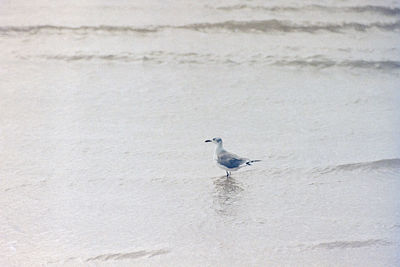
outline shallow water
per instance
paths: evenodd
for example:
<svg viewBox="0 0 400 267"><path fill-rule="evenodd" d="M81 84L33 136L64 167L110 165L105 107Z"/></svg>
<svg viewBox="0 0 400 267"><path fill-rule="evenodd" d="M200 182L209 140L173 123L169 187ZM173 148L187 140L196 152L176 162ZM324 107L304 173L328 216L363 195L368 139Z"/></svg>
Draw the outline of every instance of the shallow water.
<svg viewBox="0 0 400 267"><path fill-rule="evenodd" d="M301 4L291 1L265 3L260 1L206 1L191 3L185 1L115 2L87 1L81 4L41 1L34 5L20 1L2 1L0 7L0 99L0 266L19 266L67 265L74 266L399 266L400 232L400 145L398 138L400 131L399 105L400 101L399 5L394 1L306 1ZM263 161L234 173L229 180L212 161L214 146L203 141L216 136L223 138L226 149L238 154Z"/></svg>

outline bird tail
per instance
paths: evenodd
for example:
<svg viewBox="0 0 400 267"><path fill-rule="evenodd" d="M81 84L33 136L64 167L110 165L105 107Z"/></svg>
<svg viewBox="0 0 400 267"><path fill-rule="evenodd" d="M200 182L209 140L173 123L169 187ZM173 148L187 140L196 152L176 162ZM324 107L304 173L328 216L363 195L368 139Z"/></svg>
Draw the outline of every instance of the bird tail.
<svg viewBox="0 0 400 267"><path fill-rule="evenodd" d="M250 160L245 163L248 165L253 165L251 164L255 162L259 162L262 160Z"/></svg>

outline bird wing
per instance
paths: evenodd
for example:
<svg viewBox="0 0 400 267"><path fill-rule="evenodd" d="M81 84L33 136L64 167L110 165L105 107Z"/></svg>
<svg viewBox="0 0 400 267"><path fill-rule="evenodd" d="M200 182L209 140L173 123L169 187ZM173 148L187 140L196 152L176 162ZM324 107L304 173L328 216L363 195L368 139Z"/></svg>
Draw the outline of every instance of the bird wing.
<svg viewBox="0 0 400 267"><path fill-rule="evenodd" d="M236 168L245 163L246 161L246 159L240 157L232 153L230 153L225 151L225 152L220 153L217 160L219 164L223 165L228 168Z"/></svg>

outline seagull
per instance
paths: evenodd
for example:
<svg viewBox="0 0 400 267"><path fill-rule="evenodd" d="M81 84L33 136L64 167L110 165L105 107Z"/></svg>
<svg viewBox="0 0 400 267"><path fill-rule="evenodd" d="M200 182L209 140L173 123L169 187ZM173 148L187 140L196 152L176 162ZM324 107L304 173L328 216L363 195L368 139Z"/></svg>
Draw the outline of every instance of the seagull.
<svg viewBox="0 0 400 267"><path fill-rule="evenodd" d="M231 174L231 171L235 171L241 168L246 166L250 166L251 164L252 163L262 161L260 160L251 160L247 158L243 158L236 155L227 151L223 148L223 143L221 138L217 137L214 138L210 140L205 140L205 142L211 142L217 145L216 148L214 156L214 160L216 160L218 166L226 171L226 175L228 178Z"/></svg>

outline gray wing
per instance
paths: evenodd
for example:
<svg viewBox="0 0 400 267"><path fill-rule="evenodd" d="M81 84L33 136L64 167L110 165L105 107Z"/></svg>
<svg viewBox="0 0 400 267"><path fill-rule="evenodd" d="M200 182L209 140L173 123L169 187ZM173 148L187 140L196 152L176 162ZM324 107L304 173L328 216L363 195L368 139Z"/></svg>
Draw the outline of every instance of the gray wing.
<svg viewBox="0 0 400 267"><path fill-rule="evenodd" d="M234 154L227 152L223 152L218 155L218 163L228 168L236 168L245 163L246 161L246 159L240 157Z"/></svg>

